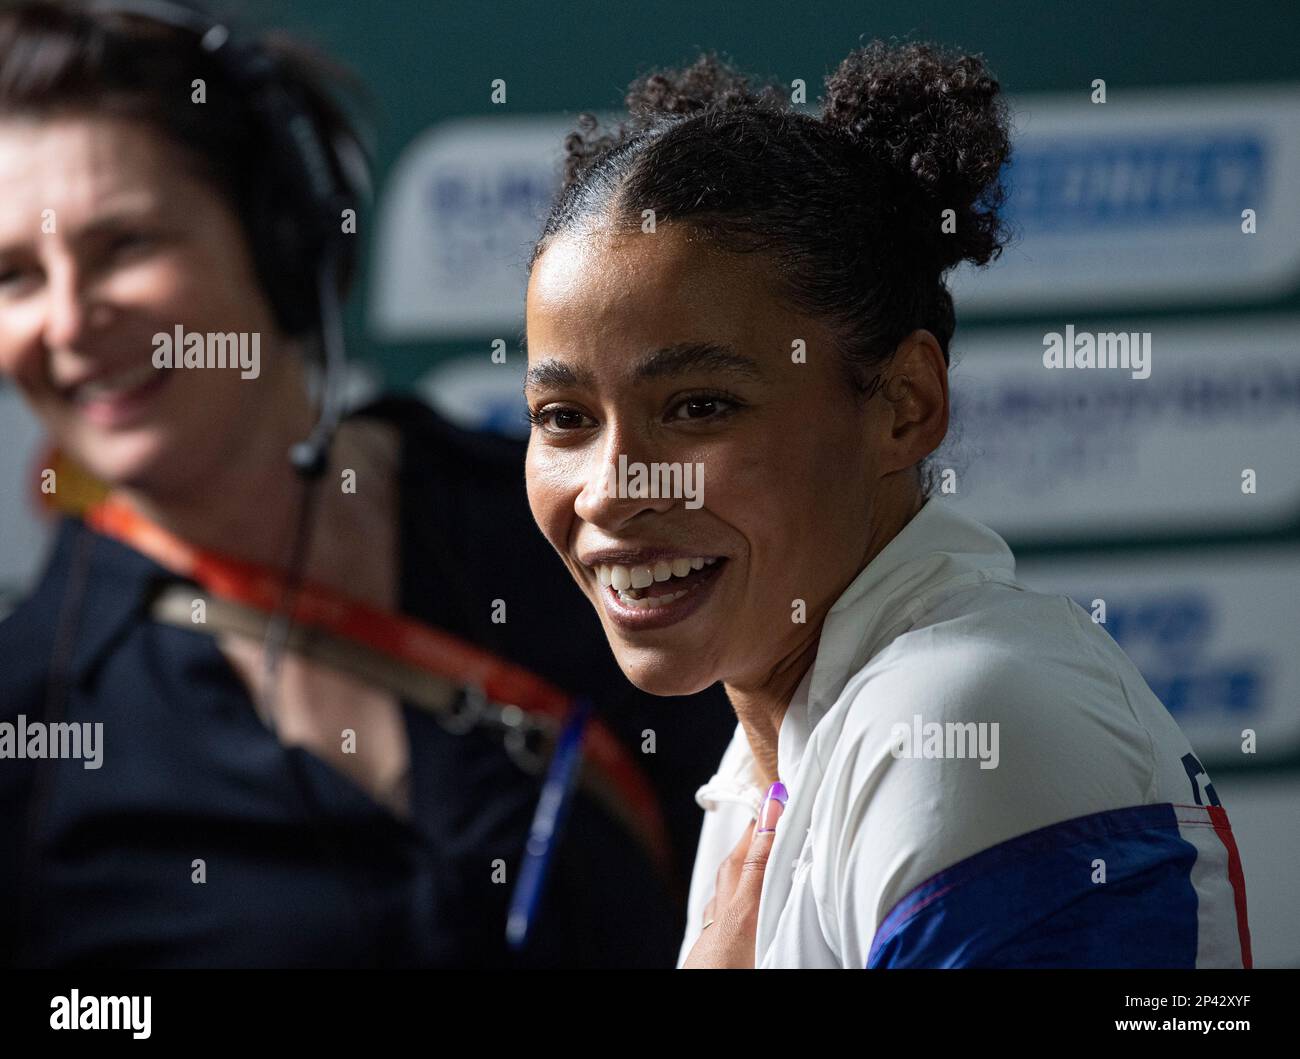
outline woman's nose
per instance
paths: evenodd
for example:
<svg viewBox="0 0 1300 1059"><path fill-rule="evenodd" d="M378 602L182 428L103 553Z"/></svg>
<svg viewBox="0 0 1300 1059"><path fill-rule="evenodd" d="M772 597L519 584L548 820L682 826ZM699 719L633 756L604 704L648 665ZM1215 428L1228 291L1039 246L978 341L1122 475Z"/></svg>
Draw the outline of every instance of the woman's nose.
<svg viewBox="0 0 1300 1059"><path fill-rule="evenodd" d="M44 335L46 348L77 348L89 334L103 329L112 321L113 307L95 297L72 269L52 270L46 291L46 309Z"/></svg>
<svg viewBox="0 0 1300 1059"><path fill-rule="evenodd" d="M601 447L586 467L586 480L575 501L575 512L580 518L609 532L615 532L626 523L644 512L666 512L680 501L660 486L665 477L660 473L664 464L655 461L655 454L644 444L632 445L627 435L611 432L609 443Z"/></svg>

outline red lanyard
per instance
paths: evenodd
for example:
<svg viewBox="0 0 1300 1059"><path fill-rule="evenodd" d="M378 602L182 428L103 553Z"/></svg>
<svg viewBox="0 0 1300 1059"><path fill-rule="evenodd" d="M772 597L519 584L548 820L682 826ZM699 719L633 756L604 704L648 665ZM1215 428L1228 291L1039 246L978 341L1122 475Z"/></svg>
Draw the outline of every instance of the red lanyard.
<svg viewBox="0 0 1300 1059"><path fill-rule="evenodd" d="M571 697L524 668L508 662L457 637L409 618L361 602L306 580L296 592L292 615L295 623L316 628L362 644L382 654L465 687L478 688L490 700L562 721L575 704ZM194 581L213 596L272 615L280 609L285 581L275 569L194 547L111 496L87 506L81 516L94 530L124 543L186 579ZM666 830L653 789L624 747L600 720L592 717L587 726L583 753L621 798L629 821L650 845L652 854L666 866L669 857Z"/></svg>
<svg viewBox="0 0 1300 1059"><path fill-rule="evenodd" d="M465 686L478 687L492 701L508 703L561 720L572 705L570 697L530 672L451 635L407 617L360 602L306 580L294 595L293 622L314 627L367 646L389 657ZM133 547L179 575L193 581L213 595L270 614L280 609L284 580L274 569L194 547L148 520L122 502L109 498L88 508L82 517L93 529Z"/></svg>

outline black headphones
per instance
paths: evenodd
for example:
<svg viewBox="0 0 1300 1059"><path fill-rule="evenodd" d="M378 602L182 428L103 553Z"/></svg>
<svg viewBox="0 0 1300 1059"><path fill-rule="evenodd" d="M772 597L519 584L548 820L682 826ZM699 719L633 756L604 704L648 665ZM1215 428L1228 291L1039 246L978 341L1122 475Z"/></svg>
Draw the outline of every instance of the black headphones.
<svg viewBox="0 0 1300 1059"><path fill-rule="evenodd" d="M337 280L341 263L352 254L342 227L344 210L355 210L370 190L365 151L347 131L327 142L299 88L285 74L281 62L257 42L234 36L226 25L199 8L176 0L91 0L89 12L138 17L193 34L201 51L212 60L223 77L241 92L264 137L268 156L261 161L265 175L257 185L249 237L257 270L280 326L290 335L318 335L326 374L319 418L309 438L291 448L290 460L303 477L319 477L327 463L328 448L339 421L345 357Z"/></svg>

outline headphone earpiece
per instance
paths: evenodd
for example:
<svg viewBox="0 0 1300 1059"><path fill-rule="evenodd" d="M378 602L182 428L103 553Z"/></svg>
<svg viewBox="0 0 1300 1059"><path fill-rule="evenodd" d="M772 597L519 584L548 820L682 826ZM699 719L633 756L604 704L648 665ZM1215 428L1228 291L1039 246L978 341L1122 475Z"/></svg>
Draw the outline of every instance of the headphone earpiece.
<svg viewBox="0 0 1300 1059"><path fill-rule="evenodd" d="M332 248L345 263L351 257L343 230L343 211L357 208L370 189L366 154L358 141L342 133L335 142L324 137L310 108L285 73L279 60L256 42L233 35L226 25L198 7L172 0L95 0L90 11L146 18L195 35L198 47L218 66L224 79L239 89L255 121L265 153L262 175L255 181L248 219L249 237L259 281L266 290L278 323L288 336L299 336L320 328L322 313L317 276L322 257Z"/></svg>

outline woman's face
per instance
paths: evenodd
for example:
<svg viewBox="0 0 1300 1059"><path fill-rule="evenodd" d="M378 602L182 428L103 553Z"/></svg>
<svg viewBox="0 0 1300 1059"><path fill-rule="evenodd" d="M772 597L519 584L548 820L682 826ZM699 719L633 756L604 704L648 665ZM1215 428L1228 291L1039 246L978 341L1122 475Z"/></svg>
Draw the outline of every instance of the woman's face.
<svg viewBox="0 0 1300 1059"><path fill-rule="evenodd" d="M654 234L591 234L562 236L535 263L527 294L528 402L534 424L527 457L527 485L533 517L596 608L623 672L640 688L663 695L691 694L719 680L735 687L762 687L807 647L828 608L865 563L874 500L884 469L878 457L879 401L859 403L846 383L830 332L780 299L763 257L720 253L692 238L690 229L662 224ZM636 465L677 465L677 496L634 496ZM616 586L645 584L649 587L619 593Z"/></svg>
<svg viewBox="0 0 1300 1059"><path fill-rule="evenodd" d="M229 453L232 436L272 398L275 324L255 278L245 238L236 217L219 193L193 176L181 151L143 124L99 117L0 121L0 367L41 418L53 442L104 482L167 491L198 480ZM259 334L261 370L258 378L242 378L239 369L160 369L153 367L154 334L173 335L178 324L186 331Z"/></svg>

